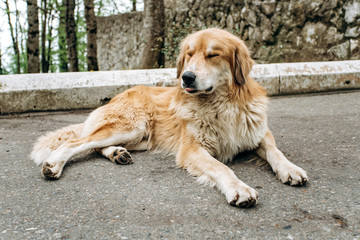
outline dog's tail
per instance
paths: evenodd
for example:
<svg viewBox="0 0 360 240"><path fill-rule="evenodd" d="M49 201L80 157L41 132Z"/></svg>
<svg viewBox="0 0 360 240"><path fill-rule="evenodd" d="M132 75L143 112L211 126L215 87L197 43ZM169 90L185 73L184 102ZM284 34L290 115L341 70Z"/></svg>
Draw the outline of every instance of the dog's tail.
<svg viewBox="0 0 360 240"><path fill-rule="evenodd" d="M68 126L52 132L49 132L42 136L38 138L36 142L30 155L31 159L38 165L42 164L46 160L49 158L50 154L60 146L66 141L79 138L81 134L83 127L83 123L77 124Z"/></svg>

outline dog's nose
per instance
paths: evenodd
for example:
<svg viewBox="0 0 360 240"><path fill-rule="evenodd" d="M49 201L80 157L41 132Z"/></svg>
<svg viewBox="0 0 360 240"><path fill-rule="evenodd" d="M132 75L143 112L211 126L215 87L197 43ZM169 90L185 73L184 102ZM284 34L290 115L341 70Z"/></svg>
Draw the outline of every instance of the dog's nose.
<svg viewBox="0 0 360 240"><path fill-rule="evenodd" d="M196 78L196 76L193 72L189 71L187 71L183 73L182 76L183 81L186 85L190 85L194 83Z"/></svg>

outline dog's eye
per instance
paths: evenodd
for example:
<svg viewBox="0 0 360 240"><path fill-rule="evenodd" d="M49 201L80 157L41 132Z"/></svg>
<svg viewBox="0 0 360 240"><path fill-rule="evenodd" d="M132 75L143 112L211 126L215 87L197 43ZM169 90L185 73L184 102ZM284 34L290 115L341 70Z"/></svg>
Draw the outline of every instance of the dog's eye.
<svg viewBox="0 0 360 240"><path fill-rule="evenodd" d="M213 58L219 56L219 54L213 53L212 54L208 54L207 57L208 58Z"/></svg>
<svg viewBox="0 0 360 240"><path fill-rule="evenodd" d="M190 57L194 56L193 55L193 53L191 52L187 52L187 55Z"/></svg>

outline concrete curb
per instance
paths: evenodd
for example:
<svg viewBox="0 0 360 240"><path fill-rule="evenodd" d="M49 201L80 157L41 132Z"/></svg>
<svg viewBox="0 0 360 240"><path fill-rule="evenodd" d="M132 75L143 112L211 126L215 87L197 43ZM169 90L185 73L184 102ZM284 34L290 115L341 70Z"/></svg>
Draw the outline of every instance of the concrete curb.
<svg viewBox="0 0 360 240"><path fill-rule="evenodd" d="M160 86L172 86L176 84L176 69L154 69L152 70L137 70L90 72L38 74L6 75L0 76L0 114L15 113L33 111L82 109L94 108L105 103L117 94L129 88L137 85ZM273 64L263 64L255 65L251 74L254 79L264 86L267 90L269 95L276 95L317 92L360 88L360 60L352 61L320 62L293 63Z"/></svg>

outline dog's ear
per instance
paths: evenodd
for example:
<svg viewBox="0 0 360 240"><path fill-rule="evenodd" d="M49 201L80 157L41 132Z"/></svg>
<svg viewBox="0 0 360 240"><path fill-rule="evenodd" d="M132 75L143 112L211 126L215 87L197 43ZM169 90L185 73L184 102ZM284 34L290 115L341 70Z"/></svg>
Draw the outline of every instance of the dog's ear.
<svg viewBox="0 0 360 240"><path fill-rule="evenodd" d="M182 72L184 64L185 58L185 53L183 44L182 42L180 49L181 49L179 55L177 59L177 65L176 63L177 69L177 78L179 78Z"/></svg>
<svg viewBox="0 0 360 240"><path fill-rule="evenodd" d="M245 84L247 79L249 76L251 70L254 63L255 62L251 59L249 51L243 42L243 41L240 40L236 45L236 46L233 57L233 74L235 82L241 85Z"/></svg>

